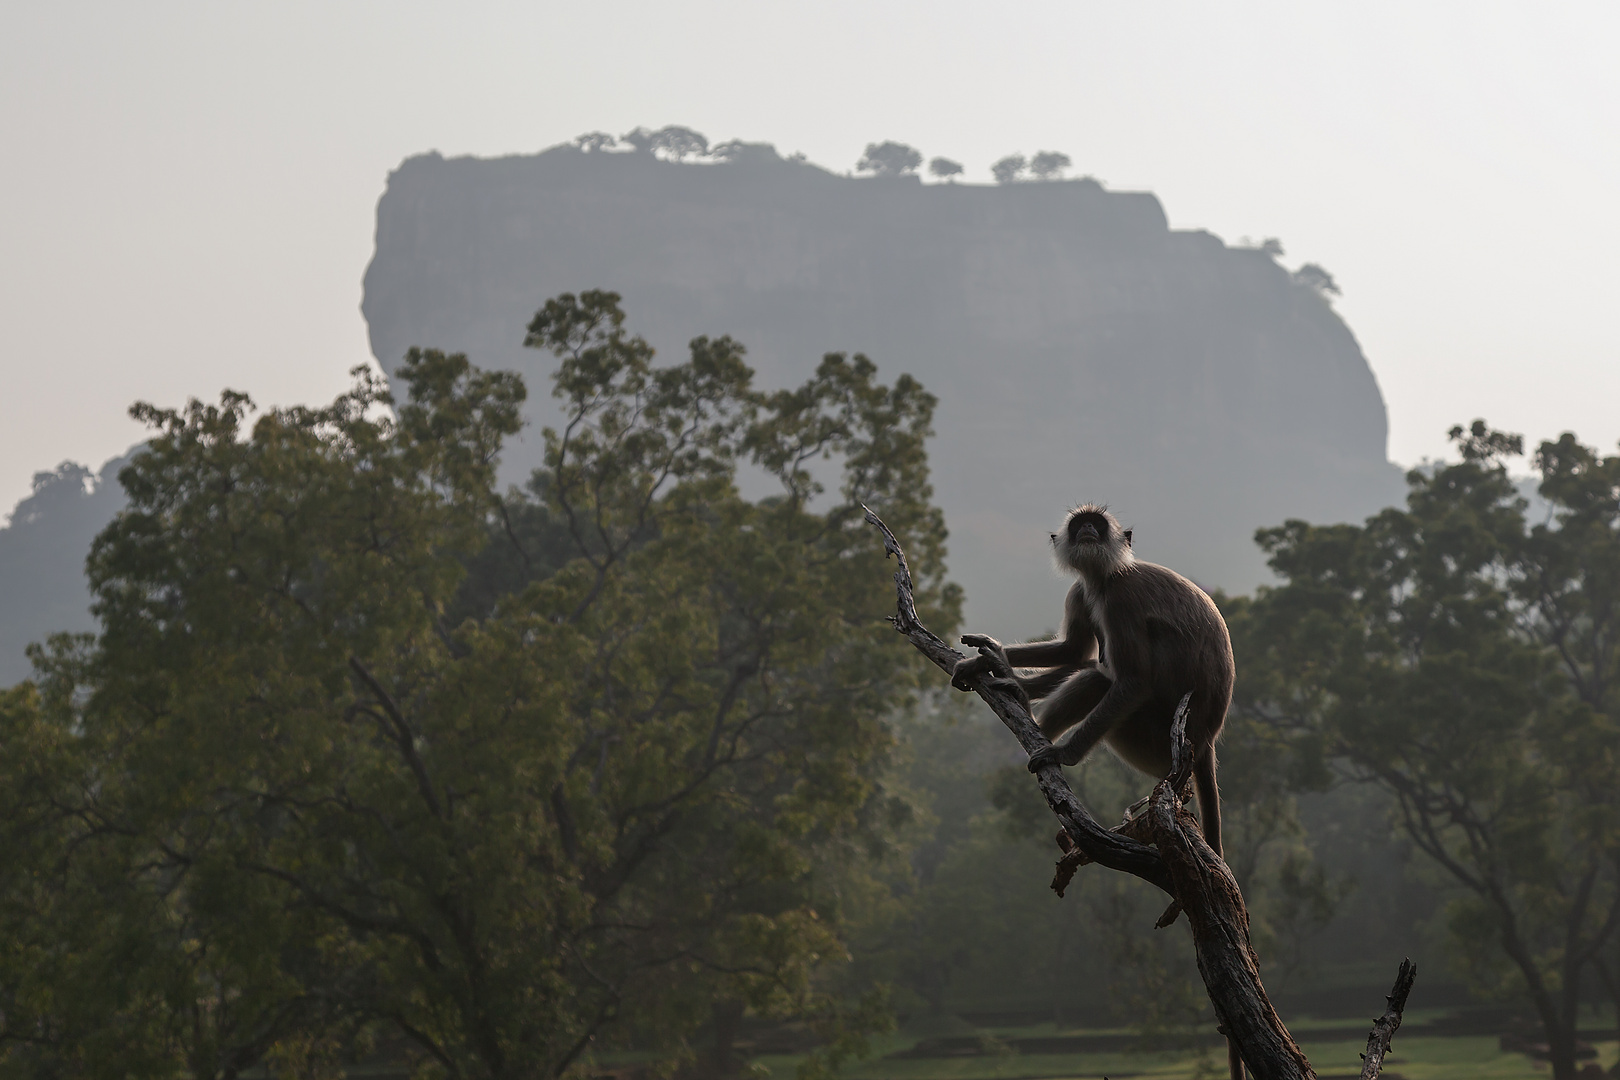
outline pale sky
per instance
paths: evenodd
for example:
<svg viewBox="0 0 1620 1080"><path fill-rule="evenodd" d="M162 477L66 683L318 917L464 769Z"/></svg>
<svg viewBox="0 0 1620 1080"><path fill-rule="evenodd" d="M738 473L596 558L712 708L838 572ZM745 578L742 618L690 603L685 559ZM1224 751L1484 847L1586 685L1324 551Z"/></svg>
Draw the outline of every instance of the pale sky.
<svg viewBox="0 0 1620 1080"><path fill-rule="evenodd" d="M1156 192L1175 228L1205 228L1228 240L1281 238L1286 264L1321 263L1344 289L1338 305L1366 352L1390 408L1390 458L1404 465L1445 452L1445 428L1477 416L1537 439L1568 430L1613 452L1620 421L1620 4L1277 3L1273 4L853 2L342 3L5 3L0 6L0 316L6 392L0 398L0 514L27 491L31 473L70 458L96 466L142 436L124 410L137 397L172 406L232 386L265 403L322 402L347 384L347 368L370 359L359 303L378 199L390 169L416 152L486 155L533 152L588 130L688 124L711 138L767 141L843 172L870 141L894 139L965 163L970 181L987 181L990 162L1012 151L1060 150L1112 189Z"/></svg>

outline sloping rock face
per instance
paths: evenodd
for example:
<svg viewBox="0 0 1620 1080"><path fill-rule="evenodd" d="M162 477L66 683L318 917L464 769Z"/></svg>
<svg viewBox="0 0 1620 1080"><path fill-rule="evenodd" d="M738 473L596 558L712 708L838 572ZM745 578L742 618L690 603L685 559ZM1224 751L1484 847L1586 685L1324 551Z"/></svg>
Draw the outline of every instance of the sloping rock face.
<svg viewBox="0 0 1620 1080"><path fill-rule="evenodd" d="M91 598L85 576L85 560L94 538L125 505L126 496L116 477L132 456L127 455L107 461L98 473L70 461L34 476L32 493L16 505L0 533L0 686L9 686L31 675L31 665L25 653L31 643L42 643L54 632L94 632L99 628L90 611Z"/></svg>
<svg viewBox="0 0 1620 1080"><path fill-rule="evenodd" d="M1076 501L1106 501L1135 532L1137 552L1214 587L1245 591L1266 577L1253 530L1285 519L1356 520L1401 498L1400 473L1385 460L1387 420L1378 386L1352 334L1324 298L1258 250L1230 248L1209 233L1172 231L1152 194L1108 192L1091 180L998 186L923 185L914 178L847 178L767 154L725 164L676 164L645 153L588 153L568 147L502 160L412 157L391 175L378 209L376 254L366 274L363 307L375 356L391 372L412 344L467 352L479 366L519 369L529 379L531 430L506 453L507 476L518 481L540 461L539 427L557 416L549 391L550 356L520 347L528 319L549 295L602 287L622 293L630 324L673 363L693 336L730 334L745 343L764 387L799 383L826 351L866 352L887 378L910 371L940 398L931 452L937 495L952 531L952 572L967 590L970 626L989 633L1028 634L1057 625L1062 586L1049 565L1047 535Z"/></svg>

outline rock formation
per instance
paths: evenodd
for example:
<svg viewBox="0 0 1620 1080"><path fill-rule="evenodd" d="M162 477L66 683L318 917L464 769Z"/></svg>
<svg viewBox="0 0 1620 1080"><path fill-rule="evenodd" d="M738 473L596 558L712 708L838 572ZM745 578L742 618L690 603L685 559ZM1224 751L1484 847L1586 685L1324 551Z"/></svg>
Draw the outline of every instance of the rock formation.
<svg viewBox="0 0 1620 1080"><path fill-rule="evenodd" d="M529 378L532 422L553 420L548 355L520 348L528 318L548 295L596 287L621 292L630 322L672 363L692 336L730 334L744 343L765 387L800 382L825 351L866 352L887 378L910 371L940 398L932 455L936 489L952 532L952 572L967 590L970 624L982 631L1026 634L1057 623L1059 588L1047 566L1046 534L1076 500L1106 501L1135 530L1140 555L1176 567L1208 586L1246 591L1266 575L1253 530L1285 519L1356 520L1401 497L1400 473L1387 462L1385 405L1365 358L1313 275L1291 276L1267 249L1232 248L1208 232L1171 230L1154 195L1108 192L1093 180L988 185L922 184L914 177L847 178L763 151L708 165L560 146L536 155L495 159L412 157L391 175L378 209L376 254L366 274L364 304L374 355L391 371L411 344L468 352L479 366L517 368ZM506 453L507 476L519 480L537 463L542 444L536 429Z"/></svg>
<svg viewBox="0 0 1620 1080"><path fill-rule="evenodd" d="M98 474L79 464L64 462L54 470L34 474L32 493L15 506L5 527L0 529L0 686L9 686L29 676L31 668L25 652L29 644L44 641L51 633L95 631L84 567L93 538L125 504L126 499L116 475L130 461L127 455L106 462Z"/></svg>

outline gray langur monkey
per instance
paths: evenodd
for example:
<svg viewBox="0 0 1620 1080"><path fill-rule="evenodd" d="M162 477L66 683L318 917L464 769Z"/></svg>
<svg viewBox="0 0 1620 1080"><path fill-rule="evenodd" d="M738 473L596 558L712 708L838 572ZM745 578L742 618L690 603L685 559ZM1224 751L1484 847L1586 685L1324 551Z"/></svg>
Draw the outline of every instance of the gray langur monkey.
<svg viewBox="0 0 1620 1080"><path fill-rule="evenodd" d="M1027 765L1032 772L1050 763L1077 765L1102 741L1130 765L1156 779L1167 777L1171 767L1170 734L1174 713L1184 695L1192 693L1185 731L1194 753L1193 771L1204 839L1218 856L1222 851L1220 803L1215 746L1231 700L1236 670L1228 630L1218 608L1201 588L1172 570L1134 558L1131 535L1103 505L1083 504L1070 512L1060 533L1050 534L1059 568L1078 577L1066 596L1062 634L1055 640L1005 646L985 635L964 635L963 644L979 648L981 654L958 662L952 684L965 691L983 673L1010 679L1027 700L1038 702L1034 717L1051 745L1032 754ZM1241 1080L1246 1072L1236 1043L1228 1038L1229 1075ZM1045 669L1031 676L1018 676L1014 668Z"/></svg>
<svg viewBox="0 0 1620 1080"><path fill-rule="evenodd" d="M962 643L981 649L980 655L960 660L953 673L953 685L964 691L982 673L1005 675L1013 668L1044 669L1030 676L1012 675L1018 687L1035 706L1037 724L1052 744L1029 757L1031 772L1051 763L1078 765L1102 740L1129 765L1158 780L1170 771L1170 730L1174 712L1184 694L1192 693L1185 731L1194 752L1194 774L1202 830L1209 847L1221 854L1221 824L1215 746L1232 697L1235 667L1227 626L1214 603L1195 583L1167 568L1135 559L1130 534L1105 507L1088 503L1074 509L1051 539L1059 568L1078 577L1067 595L1062 633L1054 640L1004 646L983 635L964 635Z"/></svg>

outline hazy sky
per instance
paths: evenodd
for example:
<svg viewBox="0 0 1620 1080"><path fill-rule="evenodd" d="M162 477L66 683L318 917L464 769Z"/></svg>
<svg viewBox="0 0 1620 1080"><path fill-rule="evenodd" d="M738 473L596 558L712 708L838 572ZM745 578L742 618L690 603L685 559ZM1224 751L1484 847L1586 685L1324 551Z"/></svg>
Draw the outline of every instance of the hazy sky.
<svg viewBox="0 0 1620 1080"><path fill-rule="evenodd" d="M1320 262L1344 288L1339 306L1369 357L1390 409L1390 457L1403 464L1444 452L1447 426L1479 416L1537 439L1567 429L1613 450L1620 428L1620 6L1612 4L1264 4L856 2L414 3L76 3L0 4L0 314L5 380L0 431L0 512L27 491L30 475L67 457L95 465L141 437L124 410L137 397L171 405L233 386L266 403L325 400L347 383L346 369L369 358L359 294L385 175L404 157L434 148L447 155L533 152L587 130L684 123L718 139L765 140L842 172L871 140L896 139L962 161L975 182L1006 152L1059 149L1111 188L1155 191L1176 228L1206 228L1230 241L1280 237L1289 263Z"/></svg>

